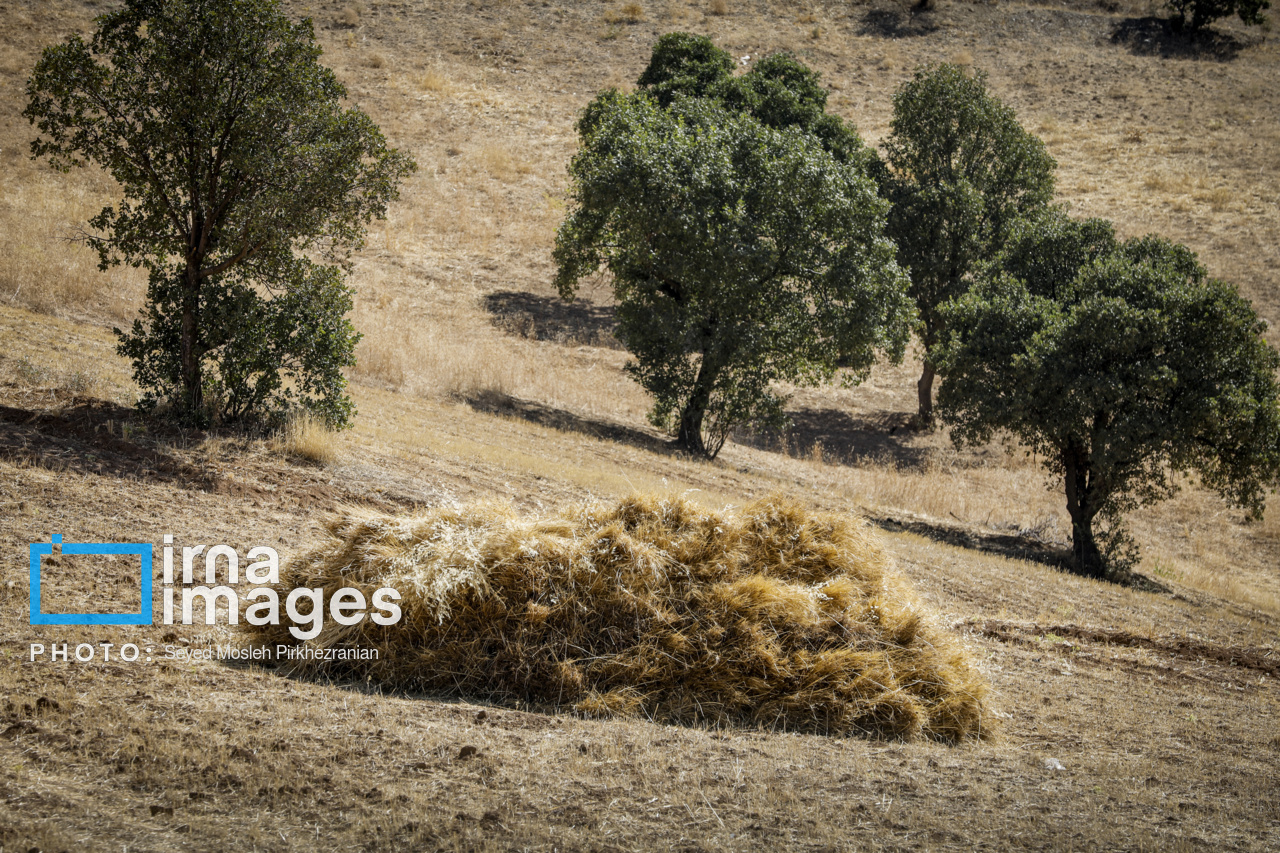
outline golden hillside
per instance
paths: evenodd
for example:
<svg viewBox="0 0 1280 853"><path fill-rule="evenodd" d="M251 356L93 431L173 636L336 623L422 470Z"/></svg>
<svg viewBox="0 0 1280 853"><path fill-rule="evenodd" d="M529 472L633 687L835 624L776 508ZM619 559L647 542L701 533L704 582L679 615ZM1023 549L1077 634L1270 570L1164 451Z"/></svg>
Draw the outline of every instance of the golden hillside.
<svg viewBox="0 0 1280 853"><path fill-rule="evenodd" d="M894 3L660 2L420 2L288 4L291 14L312 16L329 62L360 105L420 167L358 261L356 324L365 334L352 382L359 415L351 433L270 440L180 432L134 415L135 389L109 329L134 317L146 282L127 269L100 273L92 253L68 239L114 195L110 180L90 171L61 174L29 159L23 88L41 47L90 29L101 3L0 1L0 548L6 570L0 589L0 848L27 849L628 849L1177 848L1270 849L1280 843L1276 677L1280 674L1280 507L1255 524L1195 486L1131 519L1144 559L1131 586L1083 581L1041 561L1070 535L1058 487L1014 447L954 451L945 436L901 430L914 408L915 364L881 367L859 388L803 390L792 401L793 430L783 437L739 437L712 463L677 455L646 421L647 398L622 372L605 281L566 306L550 290L552 236L563 214L575 115L600 88L633 82L658 35L679 29L708 34L739 58L789 48L822 73L837 111L874 144L886 134L893 90L924 60L975 65L1059 161L1059 192L1077 214L1110 217L1124 236L1154 231L1192 246L1213 274L1236 283L1274 327L1280 320L1280 54L1272 34L1221 22L1217 39L1194 50L1160 34L1145 3L975 4L944 1L914 14ZM965 747L586 718L317 680L175 654L231 641L227 626L59 629L27 624L27 543L121 539L275 545L287 560L316 546L333 515L350 508L403 514L475 499L505 499L523 514L639 492L682 494L716 512L780 491L815 510L864 513L877 527L884 551L949 632L956 632L990 684L997 737ZM153 663L29 661L31 643L149 644ZM56 592L70 602L112 586L87 563L60 557Z"/></svg>

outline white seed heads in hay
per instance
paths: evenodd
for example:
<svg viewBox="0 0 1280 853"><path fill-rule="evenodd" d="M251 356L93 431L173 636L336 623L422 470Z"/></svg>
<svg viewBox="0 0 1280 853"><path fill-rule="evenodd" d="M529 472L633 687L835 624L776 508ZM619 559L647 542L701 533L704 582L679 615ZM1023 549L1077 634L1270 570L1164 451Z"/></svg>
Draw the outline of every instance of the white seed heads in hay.
<svg viewBox="0 0 1280 853"><path fill-rule="evenodd" d="M985 685L957 638L933 625L904 579L895 572L864 522L850 516L815 513L780 497L758 501L738 513L710 512L682 498L640 495L613 505L592 503L570 506L547 518L521 518L508 506L484 503L437 509L409 518L355 511L329 524L330 540L285 569L280 598L296 587L323 587L326 601L341 587L355 587L369 598L380 586L398 589L403 617L396 625L380 626L367 619L347 627L328 620L309 646L379 649L377 661L299 659L289 665L302 673L365 680L392 688L434 691L498 701L516 701L598 717L638 715L673 722L743 725L900 738L928 737L954 741L986 735ZM285 625L247 628L263 644L297 644Z"/></svg>

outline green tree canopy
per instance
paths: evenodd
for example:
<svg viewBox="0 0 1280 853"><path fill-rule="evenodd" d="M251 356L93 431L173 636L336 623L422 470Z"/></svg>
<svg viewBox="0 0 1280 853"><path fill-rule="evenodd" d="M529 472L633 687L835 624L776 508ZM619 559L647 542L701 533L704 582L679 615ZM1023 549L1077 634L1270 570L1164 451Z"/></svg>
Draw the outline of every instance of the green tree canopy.
<svg viewBox="0 0 1280 853"><path fill-rule="evenodd" d="M732 79L734 67L732 56L714 44L709 38L676 31L660 37L653 50L649 64L637 80L637 84L652 95L662 107L670 106L678 96L699 98L715 97L726 81Z"/></svg>
<svg viewBox="0 0 1280 853"><path fill-rule="evenodd" d="M1006 252L971 291L940 309L948 331L936 354L944 380L939 393L939 410L959 443L985 443L997 429L1010 432L1043 457L1047 469L1064 480L1076 565L1083 573L1101 577L1109 561L1095 538L1093 523L1099 516L1110 524L1113 543L1124 542L1122 516L1136 506L1165 498L1175 490L1174 472L1197 472L1204 484L1258 517L1267 487L1280 481L1280 356L1263 338L1265 324L1231 286L1209 277L1190 249L1154 236L1117 242L1110 223L1100 220L1076 221L1055 210L1016 226Z"/></svg>
<svg viewBox="0 0 1280 853"><path fill-rule="evenodd" d="M352 297L341 276L363 241L367 221L383 215L413 161L391 149L367 114L341 105L345 90L319 60L310 21L291 23L273 0L128 0L123 7L100 16L88 43L77 36L45 50L28 84L26 116L42 133L31 149L63 170L92 161L118 181L124 197L91 220L102 267L125 263L149 270L148 306L129 334L116 331L149 405L168 400L186 422L269 417L301 403L337 426L347 424L352 410L340 369L351 364L357 336L345 316Z"/></svg>
<svg viewBox="0 0 1280 853"><path fill-rule="evenodd" d="M736 423L781 424L783 399L770 387L774 382L815 383L833 377L838 364L849 364L853 374L866 373L879 351L901 358L912 311L891 242L882 235L886 204L877 197L875 184L855 164L839 162L815 137L796 128L774 129L711 98L676 97L666 109L644 91L626 97L612 91L599 97L580 122L582 146L571 165L573 203L556 239L557 284L563 297L571 299L581 278L608 269L618 300L618 336L636 358L627 369L654 397L653 422L675 430L680 445L713 457Z"/></svg>
<svg viewBox="0 0 1280 853"><path fill-rule="evenodd" d="M669 107L678 96L716 100L724 108L750 115L768 127L801 129L817 137L825 149L842 162L856 162L866 168L875 157L874 151L863 144L855 129L839 117L826 112L827 92L821 87L820 74L786 51L766 56L757 61L747 73L734 77L734 59L707 37L678 32L662 36L656 44L649 64L637 81L640 88L654 97L662 107Z"/></svg>
<svg viewBox="0 0 1280 853"><path fill-rule="evenodd" d="M1013 111L988 92L985 76L949 63L921 68L895 95L891 132L884 146L889 174L883 179L884 191L892 204L887 231L898 245L900 262L909 269L912 294L920 315L920 335L926 350L918 391L918 421L925 427L932 422L932 399L935 370L931 351L944 327L940 306L963 293L977 264L999 252L1015 219L1049 203L1053 196L1055 163L1041 142L1019 125Z"/></svg>

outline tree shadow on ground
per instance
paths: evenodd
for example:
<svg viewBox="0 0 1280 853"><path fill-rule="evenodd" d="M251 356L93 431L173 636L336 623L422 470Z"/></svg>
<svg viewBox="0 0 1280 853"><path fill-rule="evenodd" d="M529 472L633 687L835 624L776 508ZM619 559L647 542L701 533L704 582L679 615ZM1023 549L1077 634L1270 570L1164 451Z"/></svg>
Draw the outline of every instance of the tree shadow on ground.
<svg viewBox="0 0 1280 853"><path fill-rule="evenodd" d="M933 19L932 10L923 10L918 5L910 9L897 8L869 10L863 17L858 31L858 35L891 38L917 37L928 35L938 30L939 26Z"/></svg>
<svg viewBox="0 0 1280 853"><path fill-rule="evenodd" d="M1036 562L1062 570L1070 570L1071 551L1049 542L1043 542L1021 533L1006 534L977 530L968 525L918 517L910 514L889 511L877 512L865 511L864 516L874 525L889 532L908 532L952 546Z"/></svg>
<svg viewBox="0 0 1280 853"><path fill-rule="evenodd" d="M793 456L817 458L849 464L891 464L900 469L921 469L929 457L927 448L909 446L903 440L912 434L911 417L908 413L882 411L855 416L847 412L831 408L804 408L787 412L793 424L784 431L755 433L744 430L737 431L733 437L736 443L765 450L786 453Z"/></svg>
<svg viewBox="0 0 1280 853"><path fill-rule="evenodd" d="M891 532L909 532L948 545L1037 563L1069 573L1076 573L1071 548L1038 539L1032 531L1021 531L1007 534L976 529L968 525L920 517L904 513L864 511L864 515L871 524ZM1109 573L1105 580L1124 587L1160 594L1172 593L1169 587L1149 577L1124 569L1117 569Z"/></svg>
<svg viewBox="0 0 1280 853"><path fill-rule="evenodd" d="M581 416L571 412L491 390L485 390L462 396L463 400L474 410L516 418L532 423L566 432L573 432L629 445L656 453L672 455L685 453L671 441L641 430L615 423Z"/></svg>
<svg viewBox="0 0 1280 853"><path fill-rule="evenodd" d="M596 305L580 299L570 303L554 296L541 296L526 292L502 291L489 294L484 298L483 307L490 315L491 323L506 333L532 340L542 340L575 346L582 345L621 349L621 345L614 336L615 310L612 306Z"/></svg>
<svg viewBox="0 0 1280 853"><path fill-rule="evenodd" d="M206 473L164 451L156 440L176 432L151 422L143 423L135 410L92 398L72 397L59 410L36 410L0 405L0 458L57 470L121 478L180 483L187 487L208 488L211 484ZM147 435L136 441L128 436L131 429Z"/></svg>
<svg viewBox="0 0 1280 853"><path fill-rule="evenodd" d="M1234 60L1242 49L1261 42L1261 38L1257 39L1243 40L1233 35L1206 29L1196 32L1175 30L1170 20L1152 16L1140 18L1127 18L1117 24L1111 35L1111 43L1128 47L1131 53L1142 56L1156 56L1168 59L1194 59L1226 62Z"/></svg>

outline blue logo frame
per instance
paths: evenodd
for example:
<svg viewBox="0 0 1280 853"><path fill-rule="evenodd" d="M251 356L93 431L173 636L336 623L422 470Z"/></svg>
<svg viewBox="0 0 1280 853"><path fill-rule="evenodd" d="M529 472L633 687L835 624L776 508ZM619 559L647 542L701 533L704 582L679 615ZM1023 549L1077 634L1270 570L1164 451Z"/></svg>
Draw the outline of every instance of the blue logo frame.
<svg viewBox="0 0 1280 853"><path fill-rule="evenodd" d="M53 534L50 543L30 543L30 625L151 625L153 621L151 609L153 545L145 543L62 543L62 534ZM141 586L140 609L138 613L92 614L88 613L68 614L45 614L41 608L41 555L53 555L53 544L60 544L64 555L138 555L141 560Z"/></svg>

